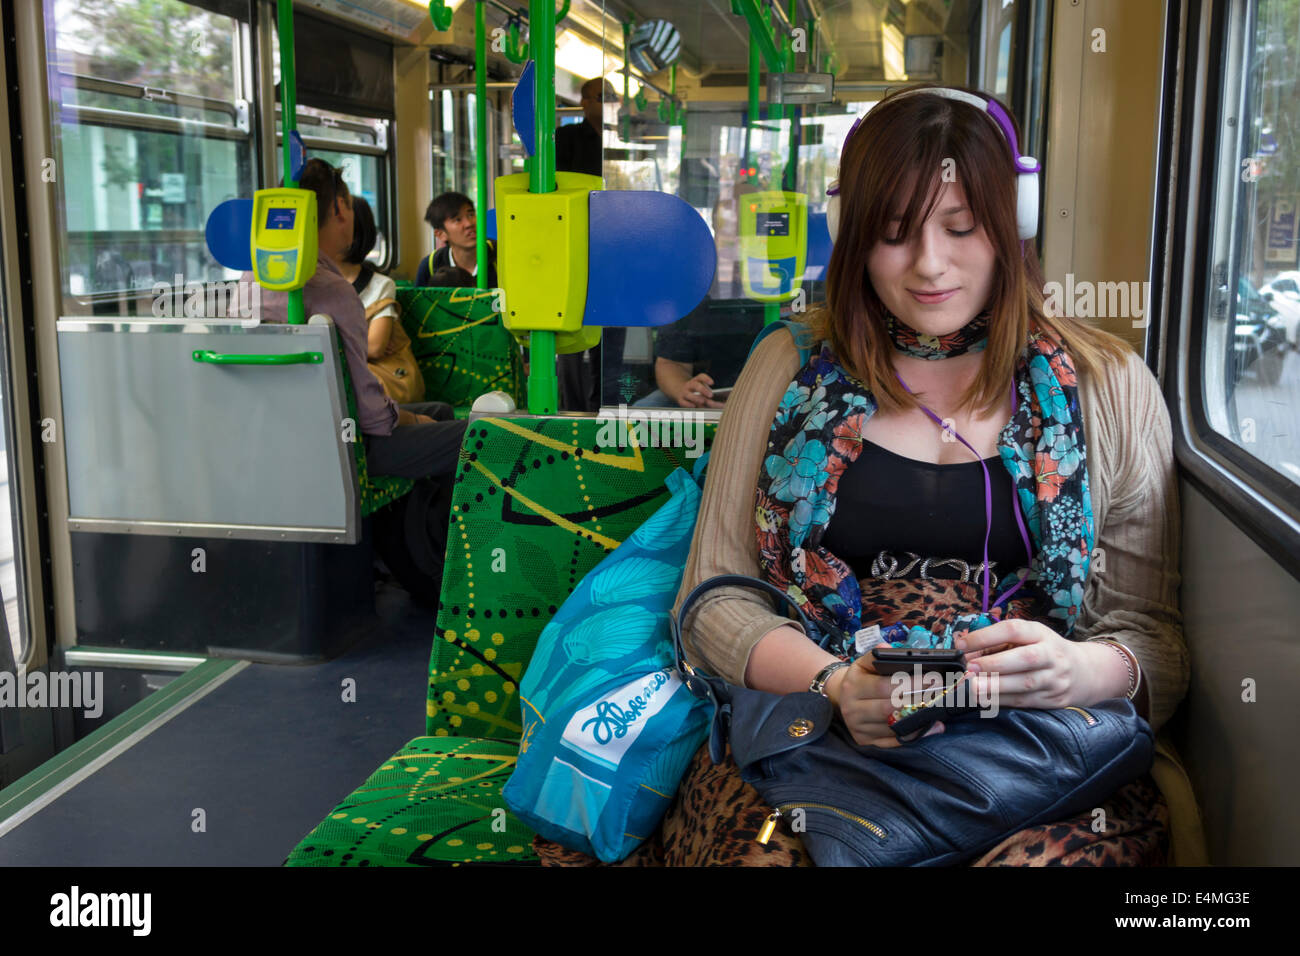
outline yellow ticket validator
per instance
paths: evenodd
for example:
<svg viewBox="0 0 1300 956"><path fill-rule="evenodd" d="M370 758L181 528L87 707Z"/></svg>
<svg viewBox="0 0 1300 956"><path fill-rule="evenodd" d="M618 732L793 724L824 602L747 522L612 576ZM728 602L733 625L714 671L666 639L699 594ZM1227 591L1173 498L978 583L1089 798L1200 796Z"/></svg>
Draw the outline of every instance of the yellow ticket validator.
<svg viewBox="0 0 1300 956"><path fill-rule="evenodd" d="M279 291L289 291L302 288L316 271L318 250L316 195L310 190L291 188L270 188L254 191L251 239L251 256L254 278L264 288Z"/></svg>
<svg viewBox="0 0 1300 956"><path fill-rule="evenodd" d="M785 302L795 297L802 283L807 251L807 196L799 193L775 191L745 193L739 196L739 249L742 267L742 285L746 296L759 301Z"/></svg>

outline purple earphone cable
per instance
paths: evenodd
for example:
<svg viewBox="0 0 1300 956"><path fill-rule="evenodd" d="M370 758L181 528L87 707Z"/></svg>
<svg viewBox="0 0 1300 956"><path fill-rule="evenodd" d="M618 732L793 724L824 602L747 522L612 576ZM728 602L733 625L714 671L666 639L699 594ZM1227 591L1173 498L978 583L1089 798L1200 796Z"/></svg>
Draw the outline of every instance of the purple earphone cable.
<svg viewBox="0 0 1300 956"><path fill-rule="evenodd" d="M987 614L990 609L989 596L990 589L988 544L991 533L992 504L991 480L986 463L976 450L953 427L952 432L978 459L984 475L985 487L986 527L983 555L983 592L982 611ZM1032 566L1033 556L1032 548L1019 506L1017 493L1013 482L1012 495L1013 512L1027 553L1028 566ZM1006 600L1023 585L1026 579L1022 578L992 603L994 607ZM948 430L940 418L918 399L918 404L926 414L942 428ZM1013 411L1019 407L1015 383L1012 383L1011 392ZM896 371L895 376L906 391L910 394L915 395Z"/></svg>

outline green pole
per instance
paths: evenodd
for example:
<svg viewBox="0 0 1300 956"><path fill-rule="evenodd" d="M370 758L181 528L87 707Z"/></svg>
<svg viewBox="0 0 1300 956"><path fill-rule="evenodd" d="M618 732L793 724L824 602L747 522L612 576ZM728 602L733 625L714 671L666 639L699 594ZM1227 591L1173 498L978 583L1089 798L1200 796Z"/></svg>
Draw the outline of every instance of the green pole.
<svg viewBox="0 0 1300 956"><path fill-rule="evenodd" d="M779 39L775 43L776 54L771 68L772 72L784 72L786 67L786 58L788 51L788 40L784 44ZM764 313L765 325L778 321L780 317L780 303L768 301L764 305ZM779 121L784 118L785 110L783 104L768 103L766 119L778 121L776 127L779 131ZM764 7L764 20L770 26L770 11ZM784 187L784 169L779 185Z"/></svg>
<svg viewBox="0 0 1300 956"><path fill-rule="evenodd" d="M283 174L284 186L290 188L297 186L297 181L292 175L291 144L290 134L296 130L296 86L294 60L294 42L292 0L278 0L278 34L280 49ZM289 324L304 324L306 320L302 289L289 291L287 303L287 320ZM317 210L318 217L329 214L329 210Z"/></svg>
<svg viewBox="0 0 1300 956"><path fill-rule="evenodd" d="M787 191L797 191L797 181L798 150L800 139L800 131L799 124L801 112L799 105L792 105L789 109L784 111L790 120L790 126L788 144L788 158L782 179L782 188ZM788 72L795 67L796 57L793 48L793 38L786 38L784 68ZM789 15L791 23L797 23L797 13L796 0L789 0Z"/></svg>
<svg viewBox="0 0 1300 956"><path fill-rule="evenodd" d="M628 19L623 24L624 69L623 74L623 101L620 122L620 136L624 142L630 141L630 117L631 109L630 86L630 68L629 49L632 20Z"/></svg>
<svg viewBox="0 0 1300 956"><path fill-rule="evenodd" d="M759 91L760 51L751 25L749 41L748 88L748 121L745 132L745 151L744 160L746 167L753 162L752 147L752 138L753 126L760 120L759 113L760 108Z"/></svg>
<svg viewBox="0 0 1300 956"><path fill-rule="evenodd" d="M530 174L530 193L545 193L555 191L555 15L554 0L530 0L529 31L535 71L535 125L536 147ZM531 414L553 414L558 406L558 383L555 367L555 332L534 330L530 334L530 371L528 385L528 405Z"/></svg>
<svg viewBox="0 0 1300 956"><path fill-rule="evenodd" d="M476 208L477 212L476 239L477 287L481 290L488 288L486 220L487 210L487 179L488 173L487 140L486 35L484 2L477 0L475 34L476 39L475 58L476 102Z"/></svg>

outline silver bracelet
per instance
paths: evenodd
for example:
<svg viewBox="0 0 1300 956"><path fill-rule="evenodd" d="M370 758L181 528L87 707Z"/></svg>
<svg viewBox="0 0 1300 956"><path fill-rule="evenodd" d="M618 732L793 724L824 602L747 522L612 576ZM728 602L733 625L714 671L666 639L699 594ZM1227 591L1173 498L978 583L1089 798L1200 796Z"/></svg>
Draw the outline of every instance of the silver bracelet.
<svg viewBox="0 0 1300 956"><path fill-rule="evenodd" d="M1127 670L1129 689L1127 695L1128 700L1134 700L1141 685L1141 671L1140 666L1135 666L1136 658L1126 646L1114 639L1097 639L1097 643L1111 645L1123 659Z"/></svg>
<svg viewBox="0 0 1300 956"><path fill-rule="evenodd" d="M830 676L837 670L850 666L848 661L836 660L819 671L810 684L809 691L826 696L825 686Z"/></svg>

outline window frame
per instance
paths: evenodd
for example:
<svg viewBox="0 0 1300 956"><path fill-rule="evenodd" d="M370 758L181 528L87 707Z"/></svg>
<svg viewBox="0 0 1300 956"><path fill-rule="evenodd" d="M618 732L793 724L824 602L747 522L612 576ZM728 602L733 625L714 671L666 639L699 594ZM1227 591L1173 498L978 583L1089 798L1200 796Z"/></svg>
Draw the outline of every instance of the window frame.
<svg viewBox="0 0 1300 956"><path fill-rule="evenodd" d="M255 182L257 174L259 144L252 118L256 87L249 59L255 55L254 24L248 19L234 18L236 34L232 49L235 91L230 101L156 87L131 84L87 74L69 73L49 68L49 99L53 140L62 162L63 132L65 126L97 126L237 143L247 151L246 162ZM63 104L63 89L68 86L82 90L148 99L161 97L180 106L187 106L230 115L231 125L108 108ZM150 289L143 287L76 293L71 291L68 249L63 242L56 242L55 251L60 279L61 312L65 314L93 314L97 305L126 301L142 303L153 297ZM173 233L197 233L201 239L203 230L118 230L109 232L138 234L151 233L171 242ZM55 204L62 234L69 239L77 234L67 228L65 193ZM182 0L190 6L213 12L192 0ZM47 42L57 42L51 28ZM250 3L249 17L256 15Z"/></svg>
<svg viewBox="0 0 1300 956"><path fill-rule="evenodd" d="M1230 150L1238 171L1242 142L1241 123L1234 122L1231 140L1220 135L1227 120L1228 97L1237 117L1245 115L1247 90L1241 67L1253 34L1253 0L1234 0L1221 4L1189 0L1184 35L1184 69L1179 73L1176 44L1167 42L1159 170L1161 192L1173 206L1172 229L1157 232L1170 243L1159 251L1170 258L1168 343L1179 345L1169 353L1178 358L1165 377L1164 394L1171 409L1175 457L1183 476L1292 576L1300 580L1300 486L1212 428L1205 410L1204 370L1207 326L1219 277L1228 282L1234 274L1239 225L1235 183L1228 192L1223 181L1225 150ZM1179 3L1170 4L1166 37L1178 37ZM1230 214L1228 248L1222 260L1224 216ZM1172 161L1175 115L1178 123L1177 162ZM1215 261L1230 263L1226 275L1215 275ZM1180 170L1173 192L1169 189L1169 169ZM1225 197L1232 207L1223 210Z"/></svg>

